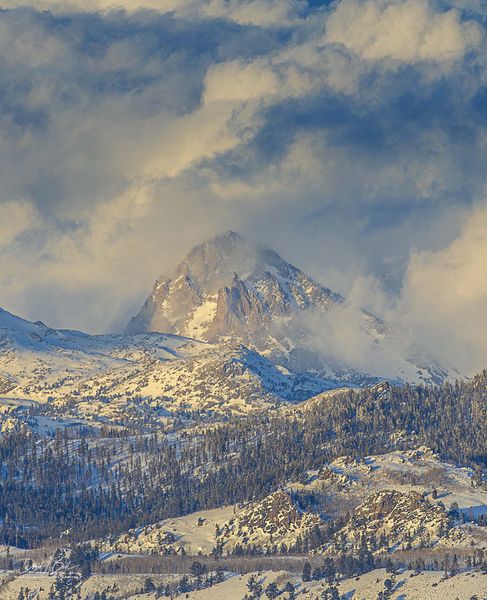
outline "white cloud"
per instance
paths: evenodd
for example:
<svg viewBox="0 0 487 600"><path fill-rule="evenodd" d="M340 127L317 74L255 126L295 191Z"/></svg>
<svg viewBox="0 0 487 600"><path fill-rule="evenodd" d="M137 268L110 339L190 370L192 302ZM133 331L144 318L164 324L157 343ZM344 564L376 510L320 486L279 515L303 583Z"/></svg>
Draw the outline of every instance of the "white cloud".
<svg viewBox="0 0 487 600"><path fill-rule="evenodd" d="M5 202L0 205L0 247L9 244L19 236L29 231L38 224L40 217L36 209L30 201L24 200L19 201L9 201Z"/></svg>
<svg viewBox="0 0 487 600"><path fill-rule="evenodd" d="M432 61L449 61L459 59L470 49L478 46L483 36L483 28L475 21L462 21L459 12L452 10L437 12L429 0L341 0L327 21L325 38L327 42L343 44L363 58L369 60L390 59L403 62Z"/></svg>
<svg viewBox="0 0 487 600"><path fill-rule="evenodd" d="M211 67L206 74L204 99L206 103L214 101L226 100L243 103L254 100L269 106L285 99L304 97L327 86L349 95L357 91L359 68L351 58L329 48L318 48L315 40L306 43L265 58L260 58L246 62L239 59L217 64Z"/></svg>
<svg viewBox="0 0 487 600"><path fill-rule="evenodd" d="M126 168L126 173L134 177L146 177L150 178L173 177L203 159L209 159L218 154L233 148L246 139L257 125L252 108L240 107L233 102L204 103L194 111L180 116L158 115L148 120L144 119L132 124L133 130L132 135L127 136L127 146L115 148L113 154L114 168ZM114 137L121 131L116 129ZM111 143L112 138L106 141Z"/></svg>
<svg viewBox="0 0 487 600"><path fill-rule="evenodd" d="M197 17L224 18L242 24L265 26L273 26L289 24L300 18L301 12L305 11L307 4L305 0L162 0L5 0L1 3L3 8L14 8L24 6L29 6L39 10L50 10L62 12L89 12L123 10L130 12L145 10L150 10L165 13L171 12L180 16L193 18Z"/></svg>
<svg viewBox="0 0 487 600"><path fill-rule="evenodd" d="M204 8L205 13L210 16L219 17L224 16L230 19L243 24L252 24L266 26L275 26L278 24L287 24L299 17L300 11L306 7L306 2L300 0L210 0Z"/></svg>
<svg viewBox="0 0 487 600"><path fill-rule="evenodd" d="M38 10L72 11L71 10L86 12L93 11L101 11L121 9L132 11L143 9L157 10L161 12L165 12L181 8L190 3L184 0L4 0L1 5L5 8L13 8L25 6L29 6Z"/></svg>
<svg viewBox="0 0 487 600"><path fill-rule="evenodd" d="M436 355L456 366L462 371L471 374L486 367L487 357L487 280L486 274L487 256L487 206L479 206L468 218L459 236L444 249L434 252L417 252L412 255L406 275L397 317L403 330Z"/></svg>
<svg viewBox="0 0 487 600"><path fill-rule="evenodd" d="M280 90L280 82L277 74L273 72L265 61L259 60L249 63L245 63L239 59L210 67L206 75L204 98L205 102L224 100L243 101L264 97L277 95Z"/></svg>

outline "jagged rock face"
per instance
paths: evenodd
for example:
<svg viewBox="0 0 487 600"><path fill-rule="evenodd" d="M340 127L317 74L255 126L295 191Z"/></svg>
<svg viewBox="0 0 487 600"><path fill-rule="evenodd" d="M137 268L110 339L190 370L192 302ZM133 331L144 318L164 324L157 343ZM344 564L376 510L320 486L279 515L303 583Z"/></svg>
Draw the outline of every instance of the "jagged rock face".
<svg viewBox="0 0 487 600"><path fill-rule="evenodd" d="M311 513L301 513L295 505L289 495L282 491L276 491L260 502L242 509L237 516L229 521L222 529L218 540L228 552L237 546L242 548L255 547L262 549L267 549L284 544L289 548L296 544L297 540L302 539L309 535L314 528L323 524L318 515Z"/></svg>
<svg viewBox="0 0 487 600"><path fill-rule="evenodd" d="M147 331L167 331L209 341L216 341L231 337L258 347L267 346L269 339L279 337L276 331L276 320L288 318L305 310L316 308L326 309L342 302L343 298L320 285L295 267L286 262L275 252L264 246L252 244L234 232L230 232L211 241L195 247L179 265L173 277L157 281L152 293L137 316L130 321L126 331L133 333Z"/></svg>
<svg viewBox="0 0 487 600"><path fill-rule="evenodd" d="M373 552L379 552L388 548L392 549L426 547L432 546L447 536L452 526L449 516L444 507L439 504L433 504L417 492L404 493L397 491L384 490L373 494L364 502L356 508L350 520L335 536L335 540L330 549L337 552L341 549L357 550L365 546Z"/></svg>

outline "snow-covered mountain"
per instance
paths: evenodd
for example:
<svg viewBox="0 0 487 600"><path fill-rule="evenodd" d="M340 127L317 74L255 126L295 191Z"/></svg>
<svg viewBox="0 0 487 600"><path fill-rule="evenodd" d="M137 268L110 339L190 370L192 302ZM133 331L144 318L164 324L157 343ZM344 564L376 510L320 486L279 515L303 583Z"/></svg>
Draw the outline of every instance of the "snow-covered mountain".
<svg viewBox="0 0 487 600"><path fill-rule="evenodd" d="M350 311L345 298L322 285L286 261L268 247L251 242L237 233L231 231L193 248L177 267L171 277L160 277L138 314L128 324L126 333L155 332L168 332L210 342L237 341L258 351L277 363L295 371L315 371L328 380L339 381L346 385L363 385L383 378L400 381L439 383L451 376L451 371L404 348L394 334L381 320L364 310Z"/></svg>
<svg viewBox="0 0 487 600"><path fill-rule="evenodd" d="M246 414L266 406L305 400L325 391L341 387L372 384L384 379L414 382L439 382L451 375L432 361L415 359L401 351L390 330L377 318L365 311L357 311L357 319L345 324L346 345L354 350L349 355L337 350L340 340L329 329L341 330L346 299L318 283L265 246L251 243L236 233L231 232L194 248L177 268L172 278L159 280L139 315L130 322L125 335L88 335L79 331L55 330L40 322L32 323L0 309L0 394L5 399L46 403L59 408L69 407L69 414L78 418L103 419L120 422L134 418L149 421L189 411L200 411L211 415Z"/></svg>

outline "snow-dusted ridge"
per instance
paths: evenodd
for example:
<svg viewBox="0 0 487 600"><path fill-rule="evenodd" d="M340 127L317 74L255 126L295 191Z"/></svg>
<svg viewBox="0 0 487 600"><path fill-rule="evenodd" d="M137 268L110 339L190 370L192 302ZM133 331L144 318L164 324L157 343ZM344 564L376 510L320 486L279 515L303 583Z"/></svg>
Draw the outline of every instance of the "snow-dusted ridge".
<svg viewBox="0 0 487 600"><path fill-rule="evenodd" d="M31 323L2 310L0 314L0 393L6 398L47 403L60 407L68 401L76 406L76 416L104 419L119 422L142 415L158 419L183 411L211 412L216 415L246 413L270 405L278 405L283 402L304 400L324 390L336 387L336 383L310 374L297 374L275 364L269 359L239 343L225 342L212 344L172 334L144 333L133 335L89 335L78 331L54 330L41 323Z"/></svg>
<svg viewBox="0 0 487 600"><path fill-rule="evenodd" d="M94 541L103 551L133 554L163 554L198 553L209 556L217 547L224 556L237 548L271 554L284 547L293 552L302 552L316 528L323 528L333 519L346 516L346 520L328 542L307 550L316 555L336 555L345 550L356 553L365 545L375 555L423 548L464 549L470 548L487 549L487 540L482 529L470 521L480 514L487 514L487 488L472 486L472 470L444 463L427 447L367 457L362 460L340 457L316 473L311 473L307 483L292 481L260 500L241 505L229 506L194 513L128 531L115 539ZM316 506L304 510L299 504L299 497L316 497ZM458 517L454 518L448 512L452 503L458 507Z"/></svg>

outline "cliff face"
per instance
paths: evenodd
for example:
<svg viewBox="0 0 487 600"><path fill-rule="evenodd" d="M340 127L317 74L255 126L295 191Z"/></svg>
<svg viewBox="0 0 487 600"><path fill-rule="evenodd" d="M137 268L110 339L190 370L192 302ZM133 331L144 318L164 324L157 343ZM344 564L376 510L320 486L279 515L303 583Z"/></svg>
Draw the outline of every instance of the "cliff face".
<svg viewBox="0 0 487 600"><path fill-rule="evenodd" d="M222 526L217 541L221 543L227 552L232 550L237 546L245 549L255 547L268 551L274 547L280 547L283 543L288 547L293 547L298 541L307 537L315 527L320 527L323 523L318 515L308 512L300 512L293 502L288 494L282 491L276 491L268 496L258 503L252 503L240 510L239 514Z"/></svg>

